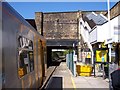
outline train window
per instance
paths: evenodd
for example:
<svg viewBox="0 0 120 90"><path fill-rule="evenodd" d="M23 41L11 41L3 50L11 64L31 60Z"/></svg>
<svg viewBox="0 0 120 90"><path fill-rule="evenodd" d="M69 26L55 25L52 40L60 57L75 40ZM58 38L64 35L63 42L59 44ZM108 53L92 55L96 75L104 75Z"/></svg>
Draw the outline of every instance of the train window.
<svg viewBox="0 0 120 90"><path fill-rule="evenodd" d="M115 62L116 61L115 57L116 55L115 50L116 49L112 48L111 55L111 62Z"/></svg>
<svg viewBox="0 0 120 90"><path fill-rule="evenodd" d="M33 44L32 40L30 40L24 37L20 36L19 35L18 42L19 46L18 44L19 54L18 58L19 56L18 61L18 71L19 77L21 77L29 73L30 71L31 73L34 69L34 57L33 48Z"/></svg>
<svg viewBox="0 0 120 90"><path fill-rule="evenodd" d="M30 68L30 71L33 71L34 69L34 59L33 52L30 51L28 54L29 54Z"/></svg>
<svg viewBox="0 0 120 90"><path fill-rule="evenodd" d="M18 47L20 48L24 48L31 49L32 51L33 47L33 42L30 40L24 37L20 36L18 38Z"/></svg>

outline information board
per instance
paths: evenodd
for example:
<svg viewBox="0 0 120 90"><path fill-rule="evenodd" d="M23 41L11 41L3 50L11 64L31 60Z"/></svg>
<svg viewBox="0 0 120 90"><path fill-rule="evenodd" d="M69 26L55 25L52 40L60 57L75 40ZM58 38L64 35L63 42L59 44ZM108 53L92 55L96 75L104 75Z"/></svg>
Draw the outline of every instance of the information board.
<svg viewBox="0 0 120 90"><path fill-rule="evenodd" d="M96 50L96 62L106 62L107 60L107 56L108 50Z"/></svg>

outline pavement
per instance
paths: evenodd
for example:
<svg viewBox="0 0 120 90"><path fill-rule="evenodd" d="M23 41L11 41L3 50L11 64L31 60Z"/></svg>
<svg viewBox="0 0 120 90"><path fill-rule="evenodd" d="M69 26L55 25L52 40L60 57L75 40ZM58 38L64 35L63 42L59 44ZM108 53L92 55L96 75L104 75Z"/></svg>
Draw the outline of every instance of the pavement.
<svg viewBox="0 0 120 90"><path fill-rule="evenodd" d="M46 89L57 89L60 88L58 89L69 88L74 88L72 83L71 76L72 76L71 73L70 73L68 68L67 67L65 62L61 62L63 63L60 63L60 65L56 67L56 69L52 75L48 83L45 88Z"/></svg>
<svg viewBox="0 0 120 90"><path fill-rule="evenodd" d="M88 77L80 76L74 77L71 72L68 68L66 64L66 62L61 62L59 66L56 67L49 80L48 82L47 80L47 84L45 88L43 89L58 89L58 88L62 90L63 89L70 89L70 88L75 90L77 89L82 90L82 89L86 90L90 89L88 90L93 90L93 88L96 90L102 89L103 90L109 90L109 83L106 79L105 81L102 77L96 77L92 76Z"/></svg>
<svg viewBox="0 0 120 90"><path fill-rule="evenodd" d="M80 76L76 76L78 77L73 77L74 83L75 81L76 88L103 88L108 89L109 87L109 83L101 77L96 77L96 78L92 76L88 77Z"/></svg>

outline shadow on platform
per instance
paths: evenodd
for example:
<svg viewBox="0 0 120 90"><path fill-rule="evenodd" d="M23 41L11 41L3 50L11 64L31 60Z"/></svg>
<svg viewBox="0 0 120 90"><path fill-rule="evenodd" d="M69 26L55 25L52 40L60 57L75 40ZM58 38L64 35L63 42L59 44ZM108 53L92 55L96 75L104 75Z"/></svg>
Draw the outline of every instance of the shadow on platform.
<svg viewBox="0 0 120 90"><path fill-rule="evenodd" d="M52 61L50 64L50 66L59 66L61 62L62 61Z"/></svg>
<svg viewBox="0 0 120 90"><path fill-rule="evenodd" d="M44 89L46 90L48 90L51 89L49 90L56 89L62 90L63 86L63 81L62 77L52 77L49 81L46 88Z"/></svg>

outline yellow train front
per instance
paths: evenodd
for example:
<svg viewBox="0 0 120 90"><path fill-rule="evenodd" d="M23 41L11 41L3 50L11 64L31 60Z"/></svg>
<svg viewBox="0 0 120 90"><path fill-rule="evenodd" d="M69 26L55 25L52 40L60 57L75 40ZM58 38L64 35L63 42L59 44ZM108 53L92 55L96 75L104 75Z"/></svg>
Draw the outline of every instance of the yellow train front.
<svg viewBox="0 0 120 90"><path fill-rule="evenodd" d="M44 76L45 78L46 63L47 63L45 58L43 57L46 57L46 40L21 16L7 3L5 2L0 2L0 22L2 23L0 35L1 38L0 43L2 43L2 46L0 50L2 57L0 60L0 64L1 62L2 64L0 68L0 74L2 79L0 79L0 85L0 89L7 88L23 88L21 89L28 88L38 88L42 85L43 81Z"/></svg>

